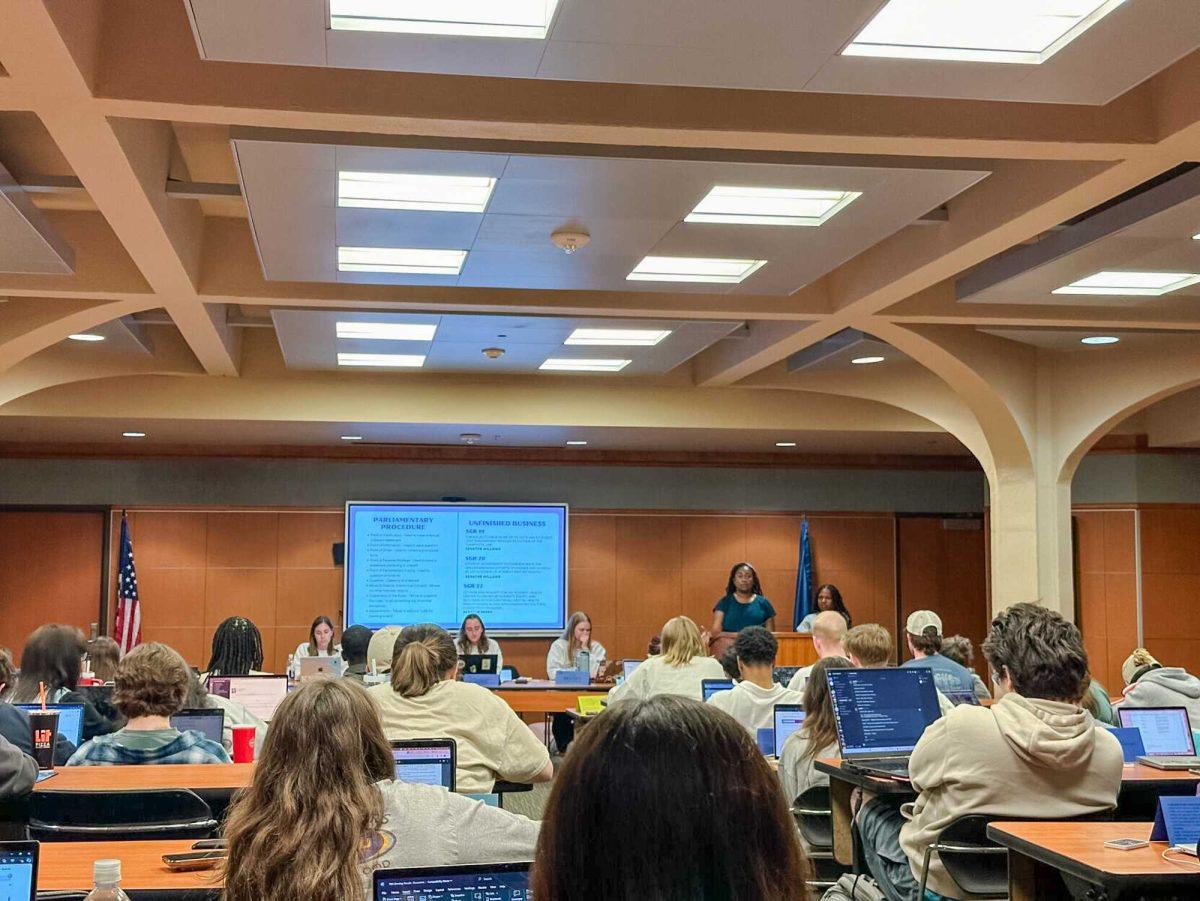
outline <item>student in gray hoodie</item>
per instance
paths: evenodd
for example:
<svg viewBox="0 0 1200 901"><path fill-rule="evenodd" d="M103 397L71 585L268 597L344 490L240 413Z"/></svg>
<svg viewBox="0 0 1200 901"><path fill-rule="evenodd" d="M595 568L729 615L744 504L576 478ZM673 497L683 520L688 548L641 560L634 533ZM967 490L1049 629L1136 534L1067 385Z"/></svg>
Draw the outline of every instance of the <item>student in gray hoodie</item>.
<svg viewBox="0 0 1200 901"><path fill-rule="evenodd" d="M1200 731L1200 679L1180 667L1165 667L1144 648L1137 648L1122 665L1122 674L1126 684L1121 701L1116 704L1115 708L1183 707L1187 710L1192 729Z"/></svg>
<svg viewBox="0 0 1200 901"><path fill-rule="evenodd" d="M1078 629L1054 612L1033 604L1017 604L996 616L982 649L990 668L996 700L992 707L958 706L927 728L911 756L909 776L920 797L902 810L878 798L864 805L858 818L868 867L890 901L916 901L924 851L947 825L968 814L983 814L1012 819L1031 818L1065 819L1115 808L1122 775L1122 755L1119 742L1080 706L1089 664ZM934 854L927 888L946 897L964 896Z"/></svg>

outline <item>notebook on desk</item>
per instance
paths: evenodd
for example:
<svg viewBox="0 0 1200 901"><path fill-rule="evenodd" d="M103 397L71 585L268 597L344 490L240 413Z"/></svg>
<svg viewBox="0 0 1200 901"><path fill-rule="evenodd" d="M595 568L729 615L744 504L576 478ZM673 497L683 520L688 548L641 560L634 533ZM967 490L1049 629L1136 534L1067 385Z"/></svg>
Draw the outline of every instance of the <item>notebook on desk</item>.
<svg viewBox="0 0 1200 901"><path fill-rule="evenodd" d="M529 888L529 862L464 866L377 870L373 873L373 901L458 901L462 899L481 899L485 901L531 901L532 897Z"/></svg>
<svg viewBox="0 0 1200 901"><path fill-rule="evenodd" d="M927 727L941 715L932 669L924 668L880 668L876 669L831 669L826 672L842 761L862 772L889 777L908 778L908 766L911 753Z"/></svg>
<svg viewBox="0 0 1200 901"><path fill-rule="evenodd" d="M35 901L37 892L37 881L39 857L38 852L39 847L38 842L13 841L15 842L0 842L0 901Z"/></svg>
<svg viewBox="0 0 1200 901"><path fill-rule="evenodd" d="M83 715L83 704L70 704L54 703L45 705L47 710L57 711L59 715L58 726L58 732L78 749L82 739ZM37 703L23 703L14 705L27 713L41 709L41 705ZM0 896L0 901L4 898Z"/></svg>
<svg viewBox="0 0 1200 901"><path fill-rule="evenodd" d="M1134 708L1121 707L1117 710L1120 724L1123 728L1135 728L1139 730L1146 754L1137 757L1138 762L1154 768L1166 770L1185 770L1200 766L1200 758L1196 754L1194 738L1186 708L1181 707Z"/></svg>

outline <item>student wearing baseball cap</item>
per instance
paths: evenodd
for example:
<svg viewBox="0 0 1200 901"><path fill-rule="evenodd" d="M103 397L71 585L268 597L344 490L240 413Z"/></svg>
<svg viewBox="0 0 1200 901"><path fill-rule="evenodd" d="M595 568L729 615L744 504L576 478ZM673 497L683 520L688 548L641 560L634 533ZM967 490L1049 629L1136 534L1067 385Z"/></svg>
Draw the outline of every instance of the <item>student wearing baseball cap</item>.
<svg viewBox="0 0 1200 901"><path fill-rule="evenodd" d="M1164 666L1144 648L1137 648L1125 661L1122 667L1122 673L1126 686L1123 693L1123 699L1115 706L1132 708L1147 707L1181 706L1186 708L1193 729L1200 729L1200 679L1179 667Z"/></svg>
<svg viewBox="0 0 1200 901"><path fill-rule="evenodd" d="M942 640L942 621L937 614L929 610L918 610L910 614L906 622L907 644L913 658L901 664L903 668L926 667L933 671L935 685L940 692L974 691L974 680L971 671L941 654Z"/></svg>

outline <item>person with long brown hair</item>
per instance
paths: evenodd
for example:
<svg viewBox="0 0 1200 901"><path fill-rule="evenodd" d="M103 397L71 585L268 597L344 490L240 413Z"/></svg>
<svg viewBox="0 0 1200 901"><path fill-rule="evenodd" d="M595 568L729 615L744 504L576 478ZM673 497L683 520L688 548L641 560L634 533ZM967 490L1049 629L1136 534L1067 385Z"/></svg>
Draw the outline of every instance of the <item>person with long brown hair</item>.
<svg viewBox="0 0 1200 901"><path fill-rule="evenodd" d="M79 628L64 624L45 624L36 629L27 640L22 653L21 668L16 685L9 699L14 703L38 701L40 696L40 685L45 684L46 700L55 703L81 704L83 708L82 740L116 731L122 723L108 718L99 712L91 700L77 690L86 643Z"/></svg>
<svg viewBox="0 0 1200 901"><path fill-rule="evenodd" d="M803 704L806 716L803 725L787 739L780 754L779 774L787 800L791 803L810 787L829 784L829 776L814 769L816 759L838 756L838 743L833 709L826 674L829 669L853 668L853 664L845 657L833 656L821 659L814 666L803 695Z"/></svg>
<svg viewBox="0 0 1200 901"><path fill-rule="evenodd" d="M285 698L275 714L250 785L235 797L224 829L229 855L224 867L224 901L366 901L372 870L392 867L435 866L530 860L536 840L538 823L433 786L394 781L394 761L375 709L361 687L342 680L320 680L304 684Z"/></svg>
<svg viewBox="0 0 1200 901"><path fill-rule="evenodd" d="M107 636L98 636L87 641L86 652L92 674L102 684L114 683L116 670L121 657L120 646L115 640Z"/></svg>
<svg viewBox="0 0 1200 901"><path fill-rule="evenodd" d="M521 783L550 781L554 770L544 745L503 700L482 686L457 680L458 656L453 637L438 625L424 624L405 627L395 643L389 683L372 686L366 692L379 711L388 739L453 738L457 742L456 790L466 793L490 793L497 779Z"/></svg>
<svg viewBox="0 0 1200 901"><path fill-rule="evenodd" d="M459 656L474 655L495 655L497 659L495 669L497 673L503 668L503 652L498 641L488 637L485 624L478 614L469 614L464 618L457 637L456 644Z"/></svg>
<svg viewBox="0 0 1200 901"><path fill-rule="evenodd" d="M546 810L531 879L532 896L539 899L642 898L671 901L807 901L807 864L777 779L744 728L726 714L694 700L667 695L615 705L582 729L556 780Z"/></svg>
<svg viewBox="0 0 1200 901"><path fill-rule="evenodd" d="M547 671L549 679L554 679L558 670L568 670L577 668L578 655L583 651L589 654L589 674L594 678L607 656L606 650L599 642L592 639L592 623L590 617L582 611L577 611L571 615L561 636L552 643L547 656Z"/></svg>

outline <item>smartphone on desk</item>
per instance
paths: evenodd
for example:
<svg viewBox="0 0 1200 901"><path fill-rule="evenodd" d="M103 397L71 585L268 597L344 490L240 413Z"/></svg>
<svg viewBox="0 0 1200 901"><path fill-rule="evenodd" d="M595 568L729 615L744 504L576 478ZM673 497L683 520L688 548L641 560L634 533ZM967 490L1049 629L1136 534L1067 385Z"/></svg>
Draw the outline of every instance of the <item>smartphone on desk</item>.
<svg viewBox="0 0 1200 901"><path fill-rule="evenodd" d="M1124 851L1134 850L1140 848L1148 847L1149 841L1130 838L1121 838L1103 842L1106 848Z"/></svg>
<svg viewBox="0 0 1200 901"><path fill-rule="evenodd" d="M226 839L222 838L213 838L195 841L191 846L191 850L200 850L223 849L227 847Z"/></svg>
<svg viewBox="0 0 1200 901"><path fill-rule="evenodd" d="M180 853L163 855L162 860L169 869L177 871L186 871L210 869L214 868L218 862L227 857L227 849L218 849L191 851Z"/></svg>

